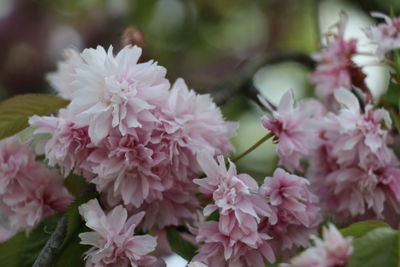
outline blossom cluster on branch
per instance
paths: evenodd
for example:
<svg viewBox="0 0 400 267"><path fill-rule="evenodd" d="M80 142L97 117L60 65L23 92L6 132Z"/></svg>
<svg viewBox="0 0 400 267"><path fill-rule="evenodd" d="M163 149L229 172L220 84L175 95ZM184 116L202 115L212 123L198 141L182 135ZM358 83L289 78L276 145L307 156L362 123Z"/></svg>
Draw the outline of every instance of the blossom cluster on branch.
<svg viewBox="0 0 400 267"><path fill-rule="evenodd" d="M370 219L383 220L396 228L400 221L400 163L393 146L396 136L389 110L374 100L366 83L363 68L352 60L358 52L358 41L344 39L347 16L343 14L336 33L330 33L326 47L314 57L318 64L309 79L316 87L316 98L295 101L291 89L283 95L277 107L260 97L267 111L260 123L275 141L279 167L260 184L250 174L238 173L235 162L243 156L228 158L235 149L229 140L236 134L238 123L225 121L221 111L209 95L203 95L189 89L183 79L177 79L172 85L166 77L166 69L153 61L141 60L142 49L136 46L126 46L114 55L113 48L86 49L81 53L68 49L57 71L48 75L48 80L60 96L70 101L67 107L50 116L32 116L29 120L33 133L29 144L24 144L15 136L0 141L0 243L19 231L30 231L46 217L66 210L74 198L63 185L63 178L79 175L95 187L99 197L79 206L79 212L90 231L79 233L80 243L91 247L83 254L87 266L163 266L157 250L165 230L179 228L182 239L197 248L188 266L228 266L260 267L283 259L282 267L318 266L322 267L345 266L353 252L352 238L344 238L332 223L323 229L322 240L316 236L325 214L335 223L345 224ZM391 51L400 48L400 19L374 14L385 19L384 23L365 31L377 48L378 60L390 62ZM296 256L300 248L307 248Z"/></svg>

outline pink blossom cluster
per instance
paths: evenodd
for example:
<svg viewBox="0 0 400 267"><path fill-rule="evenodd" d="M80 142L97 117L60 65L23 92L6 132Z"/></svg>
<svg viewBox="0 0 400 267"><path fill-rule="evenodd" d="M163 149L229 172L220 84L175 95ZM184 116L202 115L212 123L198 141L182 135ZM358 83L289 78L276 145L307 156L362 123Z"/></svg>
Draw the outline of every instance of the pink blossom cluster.
<svg viewBox="0 0 400 267"><path fill-rule="evenodd" d="M199 244L197 253L188 265L192 267L217 267L222 266L264 267L266 261L274 263L278 257L287 260L300 247L310 247L310 235L314 245L280 267L324 267L345 266L352 252L352 238L343 238L333 224L323 230L322 239L314 236L324 213L343 223L367 219L383 219L395 226L400 222L400 163L392 147L391 119L387 110L375 107L361 68L354 63L353 56L358 53L357 40L344 40L346 19L343 15L337 31L324 50L315 57L318 64L311 76L318 99L306 99L296 103L291 90L284 94L276 108L261 99L269 113L261 118L262 125L273 137L279 159L278 168L260 184L248 174L238 172L234 162L226 158L234 149L230 142L238 124L225 121L221 112L209 95L201 95L189 89L182 78L171 85L166 76L166 70L153 61L141 62L141 48L128 46L114 55L113 48L86 49L81 53L68 49L57 71L47 77L59 95L69 100L70 104L55 115L30 117L29 122L34 129L33 140L34 153L14 137L0 141L0 243L18 231L32 229L44 218L67 208L73 198L62 185L63 179L73 173L81 175L98 190L100 197L80 206L79 211L86 224L93 231L80 234L81 243L92 247L84 254L87 266L156 266L164 264L156 256L157 238L145 233L160 233L160 229L172 226L187 226L190 230L186 239ZM377 53L382 57L389 51L399 48L399 20L380 15L387 21L367 31L368 36L379 44ZM46 164L36 161L36 155L44 155ZM360 89L366 95L352 93L354 88Z"/></svg>
<svg viewBox="0 0 400 267"><path fill-rule="evenodd" d="M95 231L92 232L86 232L79 235L82 244L93 246L85 253L86 263L86 267L96 267L129 266L135 267L140 266L152 266L156 261L155 257L146 255L154 250L157 244L157 239L149 235L134 235L134 231L144 216L144 211L128 217L128 211L120 205L115 207L106 214L98 203L96 198L79 207L79 212L86 222L86 226Z"/></svg>
<svg viewBox="0 0 400 267"><path fill-rule="evenodd" d="M273 177L268 177L260 189L255 179L246 174L238 174L234 163L229 161L229 169L227 170L223 156L218 156L218 163L214 161L212 155L204 153L199 155L200 165L207 176L193 181L200 186L199 191L213 199L211 203L204 208L204 216L209 216L214 212L218 212L219 216L218 221L205 221L199 223L197 231L196 241L205 243L200 246L198 254L192 260L210 266L264 266L264 258L270 262L275 262L275 254L285 249L290 249L300 245L307 245L308 235L320 222L321 216L315 203L316 197L308 191L306 179L291 175L281 169L276 170ZM285 227L292 230L286 239L287 232L280 230Z"/></svg>
<svg viewBox="0 0 400 267"><path fill-rule="evenodd" d="M341 20L338 24L338 33L328 33L327 46L322 52L314 56L318 64L316 70L311 75L311 82L317 87L315 92L330 111L336 107L333 95L334 91L340 88L345 88L350 90L355 86L364 91L369 99L371 97L370 93L364 82L365 76L360 67L355 64L353 58L357 53L357 39L345 40L344 35L347 22L347 16L342 13Z"/></svg>
<svg viewBox="0 0 400 267"><path fill-rule="evenodd" d="M357 98L349 91L342 89L335 92L335 97L342 107L337 114L328 114L324 127L320 134L321 145L317 148L310 160L309 176L325 210L343 220L358 218L383 218L388 214L399 214L400 197L398 193L400 189L399 162L389 145L391 141L389 133L391 122L388 112L383 109L373 109L371 105L366 106L363 113Z"/></svg>
<svg viewBox="0 0 400 267"><path fill-rule="evenodd" d="M145 210L146 214L139 227L144 230L180 224L193 220L198 202L193 193L195 186L192 181L200 170L196 155L199 151L206 150L212 155L221 154L225 155L234 150L229 140L235 133L236 123L225 122L220 110L213 102L209 95L200 95L189 89L182 79L178 79L170 89L170 82L165 78L166 70L152 61L140 63L141 49L137 47L126 46L114 56L112 46L107 51L100 46L95 49L86 49L80 54L70 51L66 60L59 65L59 70L48 77L59 93L71 100L68 107L60 111L57 117L49 116L35 116L30 119L30 124L36 128L35 134L39 141L36 150L44 154L50 166L58 166L66 177L71 171L83 176L96 187L108 209L122 203L132 214Z"/></svg>
<svg viewBox="0 0 400 267"><path fill-rule="evenodd" d="M297 106L295 106L294 99L292 91L288 90L282 97L275 111L268 103L264 103L267 108L271 112L271 116L262 116L262 123L265 128L273 133L278 142L277 151L279 158L279 165L284 167L292 171L294 170L303 171L300 161L308 156L310 152L316 145L317 133L318 125L315 120L322 118L326 112L324 106L316 100L309 100L303 101Z"/></svg>
<svg viewBox="0 0 400 267"><path fill-rule="evenodd" d="M376 50L376 54L379 59L383 60L388 52L392 51L396 49L400 49L400 17L395 18L391 18L388 16L381 13L373 12L371 15L374 17L384 19L386 23L381 23L375 26L366 29L366 34L368 38L370 38L371 42L377 46Z"/></svg>
<svg viewBox="0 0 400 267"><path fill-rule="evenodd" d="M310 234L314 233L322 219L318 203L318 199L310 190L310 184L307 179L288 173L282 169L277 168L272 177L266 177L263 184L260 188L260 193L264 198L268 200L268 203L276 217L276 220L264 222L263 231L272 236L271 244L276 252L287 252L300 246L305 247L309 245L308 238Z"/></svg>
<svg viewBox="0 0 400 267"><path fill-rule="evenodd" d="M46 217L61 211L65 211L73 198L62 184L63 180L56 171L47 169L44 164L40 163L35 160L35 154L29 149L28 145L20 143L17 137L13 136L0 141L0 209L4 224L0 226L0 241L4 241L13 235L15 232L23 230L30 230L38 224Z"/></svg>
<svg viewBox="0 0 400 267"><path fill-rule="evenodd" d="M341 88L334 92L335 100L339 107L336 112L326 112L317 101L307 101L308 108L302 111L302 105L294 106L293 96L288 92L282 98L277 110L272 112L272 118L264 116L262 120L264 127L273 132L278 139L277 152L280 159L279 163L288 168L304 171L299 159L309 162L305 175L310 178L313 189L321 201L320 205L324 211L343 221L371 218L384 218L394 224L398 221L392 214L399 214L400 193L400 163L390 146L392 138L389 131L391 127L391 120L387 111L383 109L374 109L371 104L362 108L356 96L347 89ZM307 110L314 110L314 116L309 116Z"/></svg>
<svg viewBox="0 0 400 267"><path fill-rule="evenodd" d="M317 96L323 101L305 100L295 105L291 91L284 94L276 110L266 104L271 114L261 118L264 127L273 133L277 142L277 153L279 157L279 165L293 171L303 172L309 179L314 192L318 195L321 209L339 221L346 222L373 218L384 219L393 225L397 225L400 212L400 163L391 146L393 139L391 132L391 120L387 110L373 107L371 97L360 68L354 65L351 58L357 53L356 40L345 41L343 37L347 18L343 17L339 25L339 33L323 52L316 58L318 62L317 70L313 73L311 79L316 85ZM386 17L387 24L378 26L372 32L391 26L394 33L396 20L390 20ZM366 94L357 97L351 91L354 85Z"/></svg>
<svg viewBox="0 0 400 267"><path fill-rule="evenodd" d="M341 234L333 224L329 224L328 227L324 227L322 231L322 239L315 236L312 236L315 245L307 249L297 256L292 259L289 263L280 264L279 267L343 267L347 266L348 260L351 255L353 250L352 243L352 237L344 238Z"/></svg>

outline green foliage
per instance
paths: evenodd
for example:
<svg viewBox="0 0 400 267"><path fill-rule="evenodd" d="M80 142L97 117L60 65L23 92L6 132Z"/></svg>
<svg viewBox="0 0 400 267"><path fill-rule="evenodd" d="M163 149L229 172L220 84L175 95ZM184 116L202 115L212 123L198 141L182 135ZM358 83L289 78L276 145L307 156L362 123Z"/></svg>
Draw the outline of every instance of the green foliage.
<svg viewBox="0 0 400 267"><path fill-rule="evenodd" d="M83 253L89 249L89 247L85 245L81 245L80 243L79 233L90 231L84 224L79 213L78 207L96 196L93 194L87 194L77 199L68 207L67 213L67 231L62 245L59 252L58 258L56 262L55 266L73 266L75 267L84 266ZM76 179L81 178L78 176L72 176L71 179Z"/></svg>
<svg viewBox="0 0 400 267"><path fill-rule="evenodd" d="M131 16L137 26L141 27L141 28L145 26L150 20L153 16L154 11L157 3L158 3L158 0L136 0L133 5L132 8L132 12Z"/></svg>
<svg viewBox="0 0 400 267"><path fill-rule="evenodd" d="M40 224L30 233L27 235L23 232L17 234L12 238L5 242L0 244L0 266L7 267L28 267L32 266L36 258L39 254L43 246L45 245L51 234L55 228L60 217L60 213L47 218Z"/></svg>
<svg viewBox="0 0 400 267"><path fill-rule="evenodd" d="M85 179L81 176L72 173L65 179L64 184L64 186L67 188L70 193L76 197L77 197L81 196L88 186L88 184Z"/></svg>
<svg viewBox="0 0 400 267"><path fill-rule="evenodd" d="M26 238L25 233L19 233L9 240L5 242L0 244L0 265L2 266L13 267L17 267L21 266L20 263L20 257L23 246L24 242L25 244Z"/></svg>
<svg viewBox="0 0 400 267"><path fill-rule="evenodd" d="M395 110L399 110L400 90L400 84L398 84L391 82L388 87L387 91L386 92L382 97L381 101L385 107L394 109Z"/></svg>
<svg viewBox="0 0 400 267"><path fill-rule="evenodd" d="M392 120L394 126L398 133L400 133L400 120L399 115L394 112L393 110L389 110L390 116Z"/></svg>
<svg viewBox="0 0 400 267"><path fill-rule="evenodd" d="M57 260L54 266L57 267L73 266L74 267L82 267L85 265L84 256L83 254L89 249L89 246L80 244L80 239L77 233L76 234L76 235L72 237L69 241L67 245L63 246L60 252ZM83 232L87 231L87 229L83 227L81 227L79 232Z"/></svg>
<svg viewBox="0 0 400 267"><path fill-rule="evenodd" d="M398 84L392 81L390 83L386 92L381 98L381 104L389 111L391 119L392 119L393 125L397 131L398 132L400 133L400 115L399 117L400 111L400 84Z"/></svg>
<svg viewBox="0 0 400 267"><path fill-rule="evenodd" d="M340 230L341 234L346 237L351 236L355 238L358 238L363 236L369 232L373 230L378 228L389 227L389 225L382 221L378 221L370 220L372 221L367 221L354 223L347 227Z"/></svg>
<svg viewBox="0 0 400 267"><path fill-rule="evenodd" d="M57 225L57 223L61 216L61 214L56 214L56 215L48 217L44 222L34 229L34 231L28 235L26 242L24 242L24 247L20 256L20 257L23 264L19 266L24 266L28 267L31 266L48 240Z"/></svg>
<svg viewBox="0 0 400 267"><path fill-rule="evenodd" d="M217 209L216 211L215 211L209 215L206 219L206 221L219 221L219 215L220 217L219 212Z"/></svg>
<svg viewBox="0 0 400 267"><path fill-rule="evenodd" d="M89 195L80 198L76 200L69 206L66 215L67 213L67 230L63 245L64 246L75 236L77 236L80 231L79 231L82 227L83 226L83 222L80 216L78 209L78 207L84 203L95 197L93 195Z"/></svg>
<svg viewBox="0 0 400 267"><path fill-rule="evenodd" d="M0 245L0 266L11 267L28 267L32 265L50 237L56 227L58 222L61 217L61 213L47 218L37 227L27 235L23 232L19 233L9 240L1 244ZM94 194L89 194L74 201L69 207L66 214L67 216L67 228L65 237L62 245L58 252L57 258L55 266L73 266L75 267L84 266L83 253L88 250L88 246L82 245L80 244L79 233L88 231L81 219L78 211L78 207L92 198L95 197Z"/></svg>
<svg viewBox="0 0 400 267"><path fill-rule="evenodd" d="M16 134L28 126L28 118L34 115L45 115L56 111L68 105L69 101L54 95L40 94L26 94L24 95L19 95L6 100L0 103L0 139Z"/></svg>
<svg viewBox="0 0 400 267"><path fill-rule="evenodd" d="M182 237L178 231L176 229L172 228L167 228L166 230L169 243L173 251L179 255L183 258L189 261L191 260L196 253L197 247Z"/></svg>
<svg viewBox="0 0 400 267"><path fill-rule="evenodd" d="M392 267L397 267L400 265L399 256L399 232L387 227L380 227L369 232L362 238L358 239L353 242L354 250L350 258L347 267L375 267L379 266Z"/></svg>

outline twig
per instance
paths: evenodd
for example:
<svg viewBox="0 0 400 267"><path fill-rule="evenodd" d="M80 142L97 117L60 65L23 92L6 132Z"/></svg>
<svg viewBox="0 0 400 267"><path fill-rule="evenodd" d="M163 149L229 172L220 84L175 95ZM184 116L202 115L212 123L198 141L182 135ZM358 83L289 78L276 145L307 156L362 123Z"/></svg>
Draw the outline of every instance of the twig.
<svg viewBox="0 0 400 267"><path fill-rule="evenodd" d="M66 236L68 219L66 212L60 219L57 224L55 229L48 240L45 245L42 249L39 255L36 259L32 267L51 267L57 256L58 250L63 243ZM95 184L89 184L87 187L77 198L78 199L84 196L90 195L90 194L95 192Z"/></svg>
<svg viewBox="0 0 400 267"><path fill-rule="evenodd" d="M250 153L266 141L274 136L275 135L271 132L270 132L259 140L252 146L248 149L240 154L231 161L236 162L245 156Z"/></svg>
<svg viewBox="0 0 400 267"><path fill-rule="evenodd" d="M297 52L281 52L277 52L257 55L250 60L248 64L244 67L242 71L230 80L218 87L213 89L211 93L216 104L220 106L226 104L231 98L239 93L242 93L259 104L261 104L257 98L258 92L254 86L252 81L254 75L260 68L264 66L282 62L290 61L299 63L311 69L315 67L315 63L309 55Z"/></svg>
<svg viewBox="0 0 400 267"><path fill-rule="evenodd" d="M66 234L67 226L67 217L65 213L58 222L56 227L54 231L51 235L45 246L40 253L33 265L33 267L48 267L52 266L52 264L57 254L56 252L63 242L64 239Z"/></svg>
<svg viewBox="0 0 400 267"><path fill-rule="evenodd" d="M317 42L318 49L322 48L321 47L321 27L320 20L319 5L319 1L321 0L313 0L313 9L314 15L313 13L315 26L315 31Z"/></svg>

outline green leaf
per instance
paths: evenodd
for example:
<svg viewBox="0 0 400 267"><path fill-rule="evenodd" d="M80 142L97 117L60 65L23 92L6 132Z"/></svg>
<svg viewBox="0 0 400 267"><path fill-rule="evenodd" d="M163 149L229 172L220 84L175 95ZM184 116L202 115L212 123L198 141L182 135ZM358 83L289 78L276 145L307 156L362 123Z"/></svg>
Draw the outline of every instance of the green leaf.
<svg viewBox="0 0 400 267"><path fill-rule="evenodd" d="M3 243L0 244L0 266L15 267L19 267L20 265L21 258L20 257L22 249L23 246L26 241L26 238L25 233L22 232L17 234L12 238Z"/></svg>
<svg viewBox="0 0 400 267"><path fill-rule="evenodd" d="M391 228L385 227L381 227L383 228L378 228L369 232L363 237L353 242L354 250L349 260L348 267L375 267L379 266L392 267L399 267L399 233Z"/></svg>
<svg viewBox="0 0 400 267"><path fill-rule="evenodd" d="M173 251L179 255L183 258L189 261L191 260L196 253L197 247L182 237L178 231L177 231L173 228L167 228L166 230L169 243Z"/></svg>
<svg viewBox="0 0 400 267"><path fill-rule="evenodd" d="M375 229L385 227L391 227L386 223L382 221L372 220L370 221L366 221L354 223L347 227L340 230L341 234L346 237L351 236L355 238L358 238L363 236L369 232Z"/></svg>
<svg viewBox="0 0 400 267"><path fill-rule="evenodd" d="M81 176L72 173L65 179L64 184L64 185L68 190L69 192L77 198L80 196L81 196L88 186L88 184L85 179Z"/></svg>
<svg viewBox="0 0 400 267"><path fill-rule="evenodd" d="M83 255L88 249L89 251L90 246L80 244L80 239L78 235L75 235L66 246L63 247L54 266L57 267L73 266L74 267L81 267L85 266L84 255ZM81 232L85 232L89 230L86 228L81 228Z"/></svg>
<svg viewBox="0 0 400 267"><path fill-rule="evenodd" d="M389 110L390 116L396 129L399 134L400 132L400 119L398 115L391 109Z"/></svg>
<svg viewBox="0 0 400 267"><path fill-rule="evenodd" d="M84 266L83 253L89 249L89 246L81 245L80 242L79 233L90 231L85 225L81 218L78 208L79 206L96 197L94 193L90 193L82 196L83 197L78 198L69 206L66 214L67 216L67 231L64 240L63 244L61 246L55 265L56 267L71 266L77 267ZM79 178L79 176L69 177L70 178Z"/></svg>
<svg viewBox="0 0 400 267"><path fill-rule="evenodd" d="M22 250L20 255L21 259L20 267L31 267L35 260L55 229L60 218L61 218L61 214L57 214L47 218L38 226L30 233L28 234Z"/></svg>
<svg viewBox="0 0 400 267"><path fill-rule="evenodd" d="M219 212L217 209L216 211L215 211L206 218L206 221L219 221L219 215L220 217Z"/></svg>
<svg viewBox="0 0 400 267"><path fill-rule="evenodd" d="M84 224L79 213L78 207L84 203L95 197L94 194L89 194L77 199L69 206L66 215L67 213L67 230L64 241L62 247L62 248L68 245L69 241L75 237L80 233L80 229L84 226Z"/></svg>
<svg viewBox="0 0 400 267"><path fill-rule="evenodd" d="M0 244L0 266L5 267L28 267L32 266L32 265L49 238L52 232L55 228L60 217L60 213L47 218L38 226L30 233L27 235L23 232L17 234L6 242Z"/></svg>
<svg viewBox="0 0 400 267"><path fill-rule="evenodd" d="M393 82L390 82L390 83L386 92L382 97L383 102L385 106L386 107L390 107L396 110L398 110L399 106L400 92L400 85Z"/></svg>
<svg viewBox="0 0 400 267"><path fill-rule="evenodd" d="M28 118L34 115L45 115L56 111L68 105L69 101L54 95L42 94L27 94L23 95L18 95L0 103L0 139L16 134L28 126Z"/></svg>

